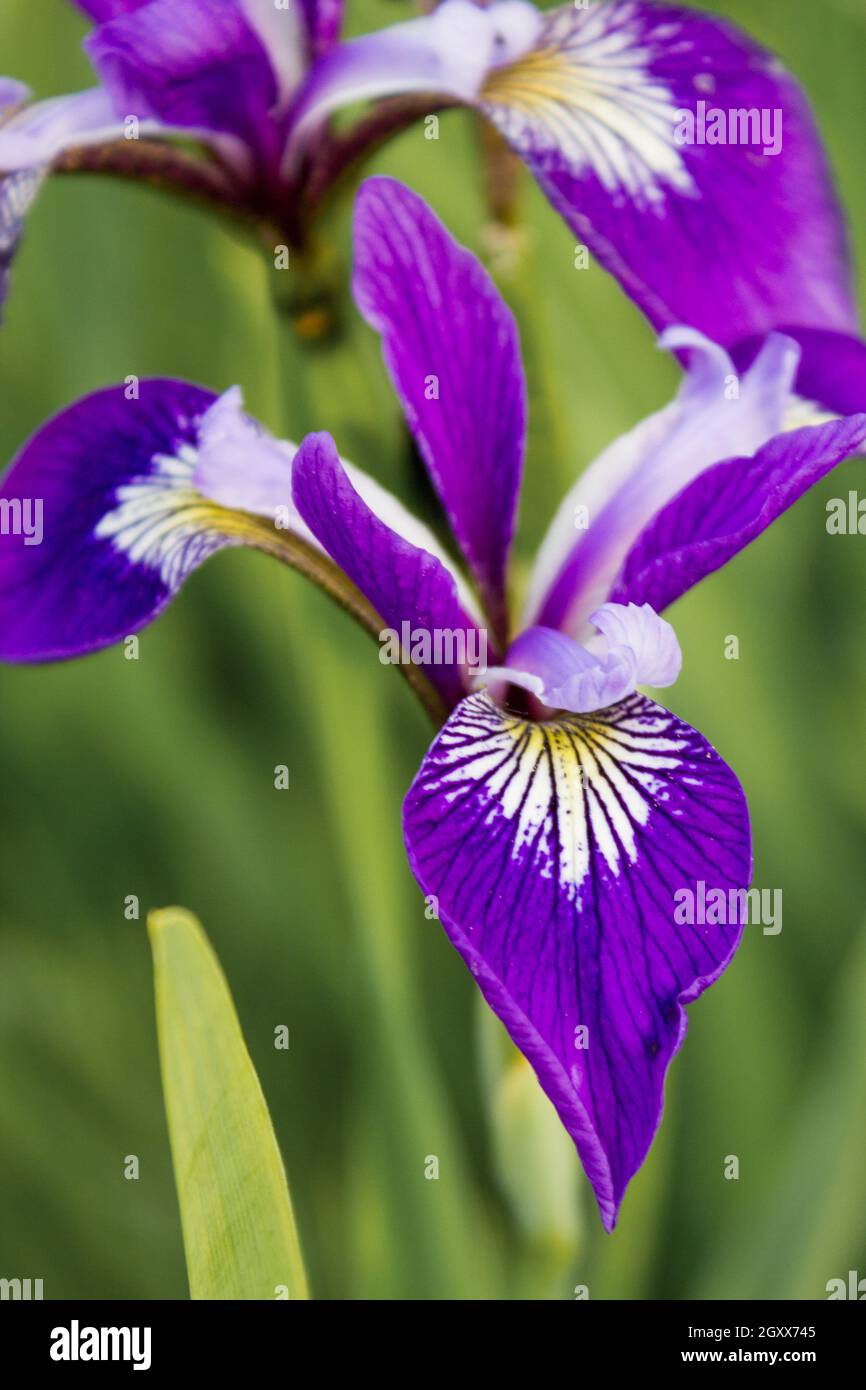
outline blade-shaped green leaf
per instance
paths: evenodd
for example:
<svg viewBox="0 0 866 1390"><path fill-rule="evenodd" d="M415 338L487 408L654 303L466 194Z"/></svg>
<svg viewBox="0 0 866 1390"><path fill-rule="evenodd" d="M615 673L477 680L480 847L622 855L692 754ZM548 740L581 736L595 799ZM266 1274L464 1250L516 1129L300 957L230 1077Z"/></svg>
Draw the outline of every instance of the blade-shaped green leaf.
<svg viewBox="0 0 866 1390"><path fill-rule="evenodd" d="M157 1023L162 1076L191 1296L194 1300L307 1298L307 1285L284 1168L259 1080L246 1047L225 977L201 926L193 915L180 908L166 908L149 914L148 927L154 961Z"/></svg>

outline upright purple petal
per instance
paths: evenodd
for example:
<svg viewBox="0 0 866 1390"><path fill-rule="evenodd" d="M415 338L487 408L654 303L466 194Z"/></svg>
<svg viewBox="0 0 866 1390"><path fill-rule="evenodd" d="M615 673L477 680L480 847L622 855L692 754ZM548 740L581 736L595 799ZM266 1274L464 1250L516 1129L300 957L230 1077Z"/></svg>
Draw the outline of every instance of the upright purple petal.
<svg viewBox="0 0 866 1390"><path fill-rule="evenodd" d="M613 587L612 600L621 603L647 603L660 612L698 582L728 562L842 460L866 445L866 413L819 426L807 427L774 438L752 458L733 459L718 464L700 476L661 511L636 540Z"/></svg>
<svg viewBox="0 0 866 1390"><path fill-rule="evenodd" d="M665 1073L687 1030L684 1008L724 971L740 940L743 916L728 896L747 887L751 871L748 813L743 792L732 772L700 734L651 701L636 695L606 711L534 724L500 711L485 693L463 700L436 739L405 801L404 830L411 867L424 893L435 897L443 926L490 1004L532 1065L578 1149L608 1231L613 1228L626 1186L646 1156L660 1118ZM724 916L701 921L699 905L713 889L725 903Z"/></svg>
<svg viewBox="0 0 866 1390"><path fill-rule="evenodd" d="M282 134L271 115L280 95L277 77L263 43L238 3L213 4L208 0L153 0L147 5L101 25L86 41L86 49L119 111L157 120L165 125L233 137L255 154L260 172L277 166L282 145Z"/></svg>
<svg viewBox="0 0 866 1390"><path fill-rule="evenodd" d="M141 381L138 398L129 399L126 387L109 388L83 399L47 423L22 450L0 488L3 527L0 536L0 659L21 662L57 659L89 652L131 635L161 612L189 574L211 554L227 545L246 544L267 546L267 528L250 516L226 510L199 492L195 477L202 422L215 399L212 393L176 380Z"/></svg>
<svg viewBox="0 0 866 1390"><path fill-rule="evenodd" d="M786 322L851 332L856 321L844 227L823 152L805 97L778 61L727 22L679 7L636 0L614 0L587 8L568 5L548 13L533 49L523 59L492 72L480 95L481 108L523 158L571 229L618 279L655 326L687 322L726 346ZM708 143L724 129L726 143Z"/></svg>
<svg viewBox="0 0 866 1390"><path fill-rule="evenodd" d="M352 484L329 434L312 434L300 446L293 467L293 496L300 515L330 556L370 602L383 621L383 629L410 634L409 653L415 646L415 662L449 704L455 704L467 690L467 658L483 654L486 644L473 617L461 601L454 575L439 556L407 539L380 518Z"/></svg>
<svg viewBox="0 0 866 1390"><path fill-rule="evenodd" d="M487 273L473 255L458 245L420 197L392 179L374 178L364 182L356 202L354 228L355 262L353 289L360 311L382 337L384 357L412 430L457 539L476 578L494 626L501 631L505 624L505 577L519 494L526 427L526 391L515 320Z"/></svg>

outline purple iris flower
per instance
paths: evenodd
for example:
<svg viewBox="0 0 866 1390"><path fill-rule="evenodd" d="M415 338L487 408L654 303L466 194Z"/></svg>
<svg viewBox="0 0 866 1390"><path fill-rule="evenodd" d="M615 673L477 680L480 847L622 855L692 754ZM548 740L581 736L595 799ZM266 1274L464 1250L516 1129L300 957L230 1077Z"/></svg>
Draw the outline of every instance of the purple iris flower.
<svg viewBox="0 0 866 1390"><path fill-rule="evenodd" d="M321 199L337 178L392 131L446 105L463 105L482 113L521 157L573 233L618 280L657 328L685 322L728 346L783 324L847 334L857 331L844 229L824 157L805 98L778 61L725 21L650 0L614 0L542 11L525 0L444 0L429 14L341 43L342 0L300 0L280 9L273 0L77 0L96 27L85 43L100 83L88 91L27 106L21 84L0 81L0 176L0 276L16 249L23 215L45 171L112 171L183 189L249 215L288 243L304 248ZM376 102L368 116L342 132L332 130L329 116L360 101ZM191 159L176 143L198 141L210 157Z"/></svg>
<svg viewBox="0 0 866 1390"><path fill-rule="evenodd" d="M407 634L414 659L406 669L440 726L404 803L405 842L413 872L482 992L532 1066L578 1149L608 1231L659 1124L665 1073L685 1035L687 1006L725 971L741 938L744 916L736 910L717 922L678 921L679 893L741 895L751 880L749 813L738 779L703 736L638 689L672 685L681 669L680 647L661 611L740 551L836 464L866 444L866 414L821 417L794 394L800 348L788 337L772 332L739 377L727 351L691 327L667 329L662 345L690 359L675 400L609 447L564 500L539 551L514 630L508 564L520 486L526 424L526 391L515 321L480 262L455 242L419 196L389 178L364 183L355 204L353 293L361 313L381 337L385 363L468 570L462 577L427 529L373 479L341 459L329 434L310 434L299 447L278 441L244 414L236 387L221 396L177 380L157 380L99 391L56 416L25 445L0 490L7 515L38 498L44 503L39 537L9 534L0 545L0 657L20 663L70 657L119 641L154 619L202 560L225 546L244 544L270 551L320 582L375 634ZM483 649L487 641L486 670L466 655Z"/></svg>

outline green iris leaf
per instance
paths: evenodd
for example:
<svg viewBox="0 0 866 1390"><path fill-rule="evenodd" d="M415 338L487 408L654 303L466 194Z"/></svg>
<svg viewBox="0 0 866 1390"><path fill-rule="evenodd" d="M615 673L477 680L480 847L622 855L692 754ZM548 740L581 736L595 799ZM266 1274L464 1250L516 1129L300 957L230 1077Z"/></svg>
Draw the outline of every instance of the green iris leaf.
<svg viewBox="0 0 866 1390"><path fill-rule="evenodd" d="M229 989L215 954L197 918L181 908L166 908L149 914L148 927L154 962L157 1024L162 1077L191 1296L195 1300L246 1300L308 1297L307 1284L284 1167L261 1086L244 1041Z"/></svg>

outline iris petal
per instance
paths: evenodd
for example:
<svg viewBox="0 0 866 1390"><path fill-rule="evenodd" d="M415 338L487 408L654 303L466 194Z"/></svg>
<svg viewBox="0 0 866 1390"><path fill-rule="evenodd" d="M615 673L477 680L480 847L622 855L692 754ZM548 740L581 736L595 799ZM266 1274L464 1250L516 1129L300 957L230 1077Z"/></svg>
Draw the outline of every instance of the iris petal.
<svg viewBox="0 0 866 1390"><path fill-rule="evenodd" d="M562 503L540 548L530 583L525 620L561 629L580 639L592 609L610 597L612 585L628 551L653 516L694 479L721 459L754 454L766 441L784 429L799 357L797 344L781 335L771 333L741 379L727 351L690 329L674 328L662 335L660 346L689 354L689 366L675 401L614 443L589 467Z"/></svg>
<svg viewBox="0 0 866 1390"><path fill-rule="evenodd" d="M118 111L157 121L164 126L232 142L220 146L242 164L242 151L251 151L260 171L276 169L282 147L282 135L271 114L280 96L278 79L262 40L236 3L213 5L207 0L151 0L150 4L100 26L84 44Z"/></svg>
<svg viewBox="0 0 866 1390"><path fill-rule="evenodd" d="M506 564L514 527L521 478L526 426L526 389L515 320L487 273L472 254L457 244L421 198L393 179L377 178L366 180L357 198L354 227L355 263L353 287L358 307L382 338L384 357L419 448L457 539L476 578L495 627L504 629Z"/></svg>
<svg viewBox="0 0 866 1390"><path fill-rule="evenodd" d="M657 705L637 694L603 713L534 724L499 711L485 692L464 699L436 738L405 801L404 830L410 863L423 892L437 901L440 920L489 1003L532 1065L578 1149L608 1231L613 1228L626 1186L646 1156L660 1118L665 1073L685 1034L685 1007L724 971L741 939L741 916L713 925L677 922L678 893L699 895L701 882L728 894L746 888L752 871L746 801L735 776L701 735Z"/></svg>
<svg viewBox="0 0 866 1390"><path fill-rule="evenodd" d="M775 59L726 22L674 6L637 0L613 0L587 7L566 6L548 13L533 49L515 63L491 73L481 94L481 108L528 164L555 207L603 265L614 274L655 325L688 322L717 341L728 344L786 321L850 332L857 322L842 217L811 115L800 90ZM715 135L707 139L708 111ZM724 142L714 141L723 126Z"/></svg>
<svg viewBox="0 0 866 1390"><path fill-rule="evenodd" d="M487 73L497 64L527 50L541 25L536 8L522 0L506 0L486 8L466 0L445 0L431 13L343 43L313 69L293 114L293 127L287 158L291 161L309 136L330 113L353 103L389 95L426 92L470 104L476 101Z"/></svg>
<svg viewBox="0 0 866 1390"><path fill-rule="evenodd" d="M417 640L418 656L412 658L450 707L467 692L467 667L486 653L486 637L461 599L455 574L436 552L405 538L375 511L353 484L339 458L332 439L327 434L309 435L300 447L293 466L293 494L299 513L327 552L364 595L382 619L383 629L410 636L409 656Z"/></svg>
<svg viewBox="0 0 866 1390"><path fill-rule="evenodd" d="M801 353L795 390L800 399L817 407L818 412L829 412L842 416L866 412L866 342L858 337L841 333L786 324L780 330L798 344ZM731 353L740 371L747 370L762 346L762 339L751 338L738 345Z"/></svg>
<svg viewBox="0 0 866 1390"><path fill-rule="evenodd" d="M680 673L682 657L674 629L648 605L605 603L589 620L602 636L594 642L594 649L580 645L562 633L545 627L531 627L520 634L507 651L504 667L492 667L473 684L494 687L507 683L527 690L550 709L582 714L604 709L632 694L640 684L661 688L674 684Z"/></svg>
<svg viewBox="0 0 866 1390"><path fill-rule="evenodd" d="M155 619L190 573L212 554L227 546L247 544L290 558L291 546L303 547L302 538L276 531L275 520L227 509L201 493L196 483L202 422L216 401L212 393L179 381L155 380L139 382L137 397L130 399L126 387L110 388L83 399L47 423L23 449L0 487L0 658L9 661L40 661L76 656L118 641Z"/></svg>
<svg viewBox="0 0 866 1390"><path fill-rule="evenodd" d="M805 427L774 438L752 458L731 459L718 464L700 476L672 500L641 533L630 550L611 592L616 602L648 603L661 610L711 573L728 562L841 461L866 447L866 413L822 425Z"/></svg>

